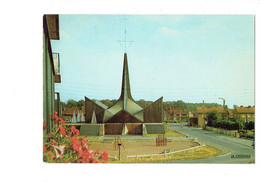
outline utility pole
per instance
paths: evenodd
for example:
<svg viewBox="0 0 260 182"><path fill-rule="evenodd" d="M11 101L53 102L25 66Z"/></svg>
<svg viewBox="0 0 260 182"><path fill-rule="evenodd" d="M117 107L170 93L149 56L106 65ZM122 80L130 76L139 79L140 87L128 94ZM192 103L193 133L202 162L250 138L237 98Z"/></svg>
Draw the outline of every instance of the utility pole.
<svg viewBox="0 0 260 182"><path fill-rule="evenodd" d="M203 122L203 126L206 126L204 118L204 109L205 111L204 104L204 99L203 102L203 112L202 116Z"/></svg>
<svg viewBox="0 0 260 182"><path fill-rule="evenodd" d="M223 118L225 121L226 116L225 118L225 99L224 98L220 98L219 96L219 99L223 100L223 110L224 108Z"/></svg>

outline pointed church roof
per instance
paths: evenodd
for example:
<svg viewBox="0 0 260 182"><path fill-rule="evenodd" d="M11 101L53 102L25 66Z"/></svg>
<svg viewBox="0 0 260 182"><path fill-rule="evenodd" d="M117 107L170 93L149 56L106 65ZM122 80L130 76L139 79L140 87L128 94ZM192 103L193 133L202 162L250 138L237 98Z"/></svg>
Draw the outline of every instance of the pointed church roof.
<svg viewBox="0 0 260 182"><path fill-rule="evenodd" d="M128 99L132 99L130 100L134 101L131 95L130 82L129 77L128 64L127 57L127 53L124 53L124 60L123 71L122 82L121 91L121 95L119 99L119 100L123 100L125 103L127 100Z"/></svg>
<svg viewBox="0 0 260 182"><path fill-rule="evenodd" d="M99 123L144 123L142 122L149 123L162 123L162 97L156 101L150 106L144 109L135 102L131 94L130 83L128 67L127 55L125 52L124 54L123 73L122 77L122 81L121 94L119 98L116 103L112 106L106 109L89 99L89 98L85 97L86 106L86 122L91 123L95 122L95 120ZM96 119L92 116L96 115Z"/></svg>
<svg viewBox="0 0 260 182"><path fill-rule="evenodd" d="M121 93L120 97L116 103L114 105L107 109L107 110L104 117L104 121L108 120L110 118L115 114L122 110L124 110L133 115L134 115L140 112L140 111L144 109L137 104L136 104L133 98L132 99L130 84L129 74L128 67L127 55L128 54L124 53L124 58L123 71L122 80ZM141 117L140 116L139 117L142 121Z"/></svg>

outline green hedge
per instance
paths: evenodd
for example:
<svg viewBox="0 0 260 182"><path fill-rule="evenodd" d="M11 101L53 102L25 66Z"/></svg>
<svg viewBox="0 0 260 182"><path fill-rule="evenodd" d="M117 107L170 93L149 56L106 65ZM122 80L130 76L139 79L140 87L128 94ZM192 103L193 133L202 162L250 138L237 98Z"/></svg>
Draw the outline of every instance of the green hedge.
<svg viewBox="0 0 260 182"><path fill-rule="evenodd" d="M254 122L252 121L248 121L250 122L245 122L245 128L246 130L250 130L254 129Z"/></svg>
<svg viewBox="0 0 260 182"><path fill-rule="evenodd" d="M218 121L213 121L212 124L213 127L217 128L221 128L229 130L239 130L241 126L240 125L238 122L231 121L227 120L228 121L220 120L216 120Z"/></svg>

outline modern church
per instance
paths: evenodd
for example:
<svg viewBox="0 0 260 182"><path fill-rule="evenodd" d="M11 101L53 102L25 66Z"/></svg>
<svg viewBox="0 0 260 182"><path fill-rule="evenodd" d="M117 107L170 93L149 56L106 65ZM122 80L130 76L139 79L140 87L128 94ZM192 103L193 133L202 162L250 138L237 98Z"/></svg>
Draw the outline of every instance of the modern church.
<svg viewBox="0 0 260 182"><path fill-rule="evenodd" d="M121 94L119 98L115 104L109 108L103 104L99 102L95 102L85 96L85 122L81 123L75 123L80 131L80 135L107 135L134 135L157 134L165 134L165 130L164 126L162 122L162 109L163 96L156 101L150 105L145 108L143 108L136 103L131 94L127 55L127 53L124 53L124 57L123 72L122 81Z"/></svg>

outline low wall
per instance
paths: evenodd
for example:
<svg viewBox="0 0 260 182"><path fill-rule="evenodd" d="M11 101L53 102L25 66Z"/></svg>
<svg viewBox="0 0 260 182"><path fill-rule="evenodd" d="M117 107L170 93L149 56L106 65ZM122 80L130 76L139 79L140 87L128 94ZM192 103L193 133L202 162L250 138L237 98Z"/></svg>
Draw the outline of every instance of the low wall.
<svg viewBox="0 0 260 182"><path fill-rule="evenodd" d="M103 130L103 125L99 124L84 124L86 125L81 125L80 128L80 136L86 136L84 135L93 136L99 136L103 133L101 133Z"/></svg>
<svg viewBox="0 0 260 182"><path fill-rule="evenodd" d="M165 134L166 132L165 133L165 128L163 123L145 123L145 127L147 135L148 134Z"/></svg>
<svg viewBox="0 0 260 182"><path fill-rule="evenodd" d="M228 130L220 128L216 128L207 126L204 128L209 131L211 131L215 133L218 133L230 136L236 137L240 137L240 135L238 131L236 130Z"/></svg>

